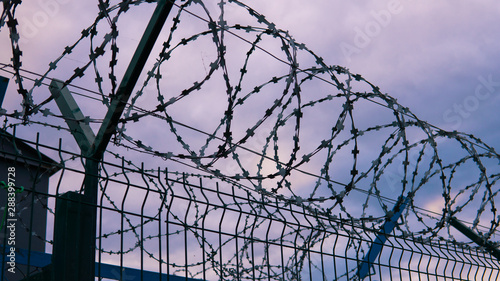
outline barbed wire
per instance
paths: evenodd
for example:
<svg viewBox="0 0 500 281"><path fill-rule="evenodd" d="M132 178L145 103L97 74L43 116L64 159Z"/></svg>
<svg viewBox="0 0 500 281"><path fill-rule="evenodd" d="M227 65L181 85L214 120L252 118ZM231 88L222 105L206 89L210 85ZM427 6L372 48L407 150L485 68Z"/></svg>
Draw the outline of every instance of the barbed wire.
<svg viewBox="0 0 500 281"><path fill-rule="evenodd" d="M328 65L325 60L249 6L237 0L220 1L215 9L202 0L187 0L178 4L167 36L138 89L128 103L108 154L118 159L122 157L117 151L122 149L187 167L201 176L212 177L283 203L301 206L312 213L318 212L330 218L350 221L359 227L370 221L375 229L394 215L392 204L401 204L403 198L411 198L402 216L403 224L395 230L399 237L424 239L439 238L459 246L447 221L452 217L472 222L471 228L480 232L486 241L490 240L497 230L500 220L495 202L500 172L496 163L500 158L495 149L473 135L440 129L420 119L407 108L360 75L338 65ZM119 26L121 17L136 7L156 1L120 1L116 4L98 0L99 12L89 27L84 29L74 43L63 48L62 54L50 62L46 71L30 81L22 72L20 37L15 14L21 1L4 1L0 27L8 26L12 51L12 64L2 64L2 70L10 68L22 100L21 108L0 112L5 118L4 128L38 125L59 130L68 130L54 120L69 120L66 116L53 113L53 97L43 97L40 89L47 86L57 68L69 68L61 60L77 53L80 61L84 52L88 59L64 77L64 86L71 86L92 76L95 88L81 98L99 100L104 111L116 95L120 62L127 59L119 55ZM125 217L127 227L101 235L99 239L130 232L135 236L135 246L118 251L101 248L101 252L111 254L127 254L139 248L160 262L166 262L142 247L144 241L180 232L143 236L137 232L138 227L159 220L156 215L138 224ZM202 58L201 69L191 69L186 55L191 50L211 51L209 57ZM197 236L199 244L206 245L212 269L217 270L222 266L214 257L223 245L215 246ZM208 101L214 104L204 104L207 108L188 122L187 112L197 104ZM106 180L100 185L103 196L115 211L120 209L112 195L106 191ZM274 267L266 267L268 256L260 268L261 278L275 278ZM307 245L313 245L321 240L321 232L317 231L303 239ZM304 257L293 256L287 267L302 267ZM240 234L259 226L248 217ZM127 175L125 171L108 174L105 169L101 169L103 179ZM228 260L226 265L243 264L244 253ZM156 126L150 134L140 126L149 122ZM89 117L77 122L100 123L102 119ZM244 20L229 13L227 9L248 15ZM177 71L179 64L187 65L188 73ZM167 189L152 181L160 193ZM365 253L361 244L353 245L361 253ZM182 218L173 215L173 220L183 224ZM181 77L178 82L168 78L174 75ZM246 241L242 249L247 250L251 241ZM219 276L232 276L230 272L221 272ZM196 216L196 223L201 223L203 216ZM89 51L82 51L85 44L91 46ZM280 217L278 210L268 216ZM481 223L489 225L487 231L481 227ZM432 207L434 212L421 212ZM196 210L202 207L194 202ZM205 58L211 58L207 66Z"/></svg>

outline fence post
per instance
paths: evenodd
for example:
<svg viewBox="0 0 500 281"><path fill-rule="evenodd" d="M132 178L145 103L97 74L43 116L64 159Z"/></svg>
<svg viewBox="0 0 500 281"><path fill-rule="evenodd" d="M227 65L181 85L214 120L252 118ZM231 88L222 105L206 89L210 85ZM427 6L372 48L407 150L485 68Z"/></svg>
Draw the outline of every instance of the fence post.
<svg viewBox="0 0 500 281"><path fill-rule="evenodd" d="M54 231L53 271L57 276L56 280L74 280L89 281L94 280L95 270L95 249L98 185L98 168L111 137L115 132L124 109L164 24L175 0L159 0L143 35L129 64L115 96L112 100L102 124L95 138L91 129L85 124L68 122L71 131L75 131L74 136L81 150L82 154L88 156L85 165L84 195L72 192L64 194L62 199L58 199L60 207L56 215L61 217L56 223ZM78 106L67 89L63 89L65 84L54 80L51 84L51 92L55 99L59 99L58 106L65 117L72 116L80 121L83 117ZM75 201L63 200L67 198Z"/></svg>
<svg viewBox="0 0 500 281"><path fill-rule="evenodd" d="M95 239L95 233L91 233L94 228L91 227L93 206L89 205L84 195L74 192L67 192L56 199L56 203L53 252L52 261L52 281L67 280L83 281L94 280L95 270L94 260L87 257L94 255Z"/></svg>
<svg viewBox="0 0 500 281"><path fill-rule="evenodd" d="M454 217L450 217L449 220L449 224L466 236L474 242L480 246L485 247L488 252L494 257L500 260L500 251L496 248L498 247L494 245L476 233L471 229L466 226L457 219Z"/></svg>
<svg viewBox="0 0 500 281"><path fill-rule="evenodd" d="M362 280L369 274L370 268L377 258L382 250L383 246L387 239L387 235L391 233L395 227L399 218L410 201L412 196L410 193L407 197L402 197L400 201L399 200L392 210L392 214L389 219L385 222L375 240L370 247L370 249L365 256L363 260L359 265L357 275L358 280Z"/></svg>

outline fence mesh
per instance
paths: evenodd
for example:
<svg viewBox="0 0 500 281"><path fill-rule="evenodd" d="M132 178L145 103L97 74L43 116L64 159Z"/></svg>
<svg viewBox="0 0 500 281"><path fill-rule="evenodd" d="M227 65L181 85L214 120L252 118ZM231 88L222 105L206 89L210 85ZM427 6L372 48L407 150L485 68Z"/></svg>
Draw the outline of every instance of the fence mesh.
<svg viewBox="0 0 500 281"><path fill-rule="evenodd" d="M143 164L137 167L124 158L100 163L98 214L96 246L98 250L96 276L108 280L166 280L177 277L206 280L359 280L359 268L380 230L376 225L387 219L360 220L338 217L282 197L253 191L241 184L199 175L173 172L163 168L147 169ZM377 258L371 263L368 280L495 280L499 273L498 261L483 249L464 243L408 236L404 237L395 231L387 235L388 239ZM57 163L46 162L43 158L28 158L19 151L2 151L3 159L16 159L16 166L38 163L39 170L48 165L60 169L50 178L53 185L47 192L37 191L37 180L42 174L36 174L18 197L18 205L29 198L43 207L49 225L54 219L56 198L69 191L81 192L81 187L72 185L84 176L80 157L62 149L25 141L42 154L59 155ZM49 226L46 236L33 232L33 216L20 216L18 231L28 233L32 245L43 243L50 254L53 234ZM26 275L40 271L37 264L20 265L19 270ZM33 257L38 253L27 247L25 254ZM156 279L146 279L144 274L156 274ZM112 271L105 269L110 265L116 266ZM140 269L136 274L128 269ZM13 136L3 136L6 141Z"/></svg>

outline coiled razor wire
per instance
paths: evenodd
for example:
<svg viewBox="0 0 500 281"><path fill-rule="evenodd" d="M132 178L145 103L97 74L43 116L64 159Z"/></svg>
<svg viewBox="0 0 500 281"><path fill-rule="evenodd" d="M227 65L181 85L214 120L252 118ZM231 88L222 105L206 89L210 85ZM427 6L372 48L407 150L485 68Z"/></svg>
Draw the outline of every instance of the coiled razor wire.
<svg viewBox="0 0 500 281"><path fill-rule="evenodd" d="M408 109L360 75L352 73L345 67L328 65L324 59L297 41L286 31L279 29L264 16L240 1L220 1L215 9L202 0L177 2L170 28L159 53L146 73L142 84L129 102L110 151L118 158L120 149L145 154L205 174L288 204L295 204L336 219L348 220L356 224L371 222L376 228L393 215L393 204L400 204L405 197L411 200L395 233L399 236L427 239L438 237L451 243L455 240L447 222L452 217L472 222L471 228L480 233L485 240L490 240L498 227L500 220L495 203L498 192L500 154L473 135L440 129L421 120ZM65 85L71 86L92 77L103 111L116 94L118 62L128 58L119 56L120 20L125 14L153 1L123 1L115 3L99 0L99 12L92 24L84 30L74 44L64 47L62 54L50 63L47 71L37 77L29 88L22 74L21 49L15 13L22 1L4 1L0 27L9 29L12 48L12 72L23 101L21 110L2 110L7 127L41 124L62 130L53 120L66 117L52 113L53 99L42 94L56 68L67 68L62 59L77 56L81 62L85 44L89 45L88 60L72 70L65 80ZM202 54L200 67L194 68L190 54L194 50ZM83 122L100 122L98 118L87 117ZM308 237L308 243L316 243L318 238ZM129 222L130 232L138 227ZM113 194L105 194L111 203Z"/></svg>

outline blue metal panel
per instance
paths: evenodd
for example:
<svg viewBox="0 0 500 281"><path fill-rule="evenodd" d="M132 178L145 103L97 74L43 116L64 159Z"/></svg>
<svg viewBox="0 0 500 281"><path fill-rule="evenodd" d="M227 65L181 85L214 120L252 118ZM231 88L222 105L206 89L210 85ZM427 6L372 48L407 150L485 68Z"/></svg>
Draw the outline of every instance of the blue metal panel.
<svg viewBox="0 0 500 281"><path fill-rule="evenodd" d="M168 280L173 281L201 281L201 279L195 279L182 277L173 275L161 274L155 272L147 271L142 271L143 280L141 278L141 270L137 269L123 267L122 276L122 280L127 281L144 280L153 281L159 281L161 275L161 280L166 281ZM120 280L120 267L115 265L102 264L100 265L101 269L100 276L104 278L107 278L116 280ZM96 263L96 276L98 276L98 263Z"/></svg>
<svg viewBox="0 0 500 281"><path fill-rule="evenodd" d="M34 267L39 267L41 268L46 266L50 264L51 262L51 255L46 253L34 251L31 251L30 261L30 265ZM20 264L27 265L28 263L28 257L29 251L22 249L16 248L16 264ZM9 246L7 246L5 250L5 254L9 254ZM8 258L5 259L8 260Z"/></svg>
<svg viewBox="0 0 500 281"><path fill-rule="evenodd" d="M96 263L95 266L96 269L95 276L98 276L98 271L100 266L100 277L108 279L119 280L120 278L120 266L100 263L102 264ZM142 271L143 280L154 281L159 281L161 275L161 280L180 281L201 281L201 279L186 278L184 277L172 275L162 274L150 271ZM41 268L51 264L52 255L47 253L31 251L30 264L33 267L39 267ZM122 267L122 280L127 281L141 280L141 270L127 267ZM16 249L16 264L28 265L28 255L29 251L24 249ZM5 250L5 255L8 254L8 246ZM5 260L8 260L7 256Z"/></svg>

